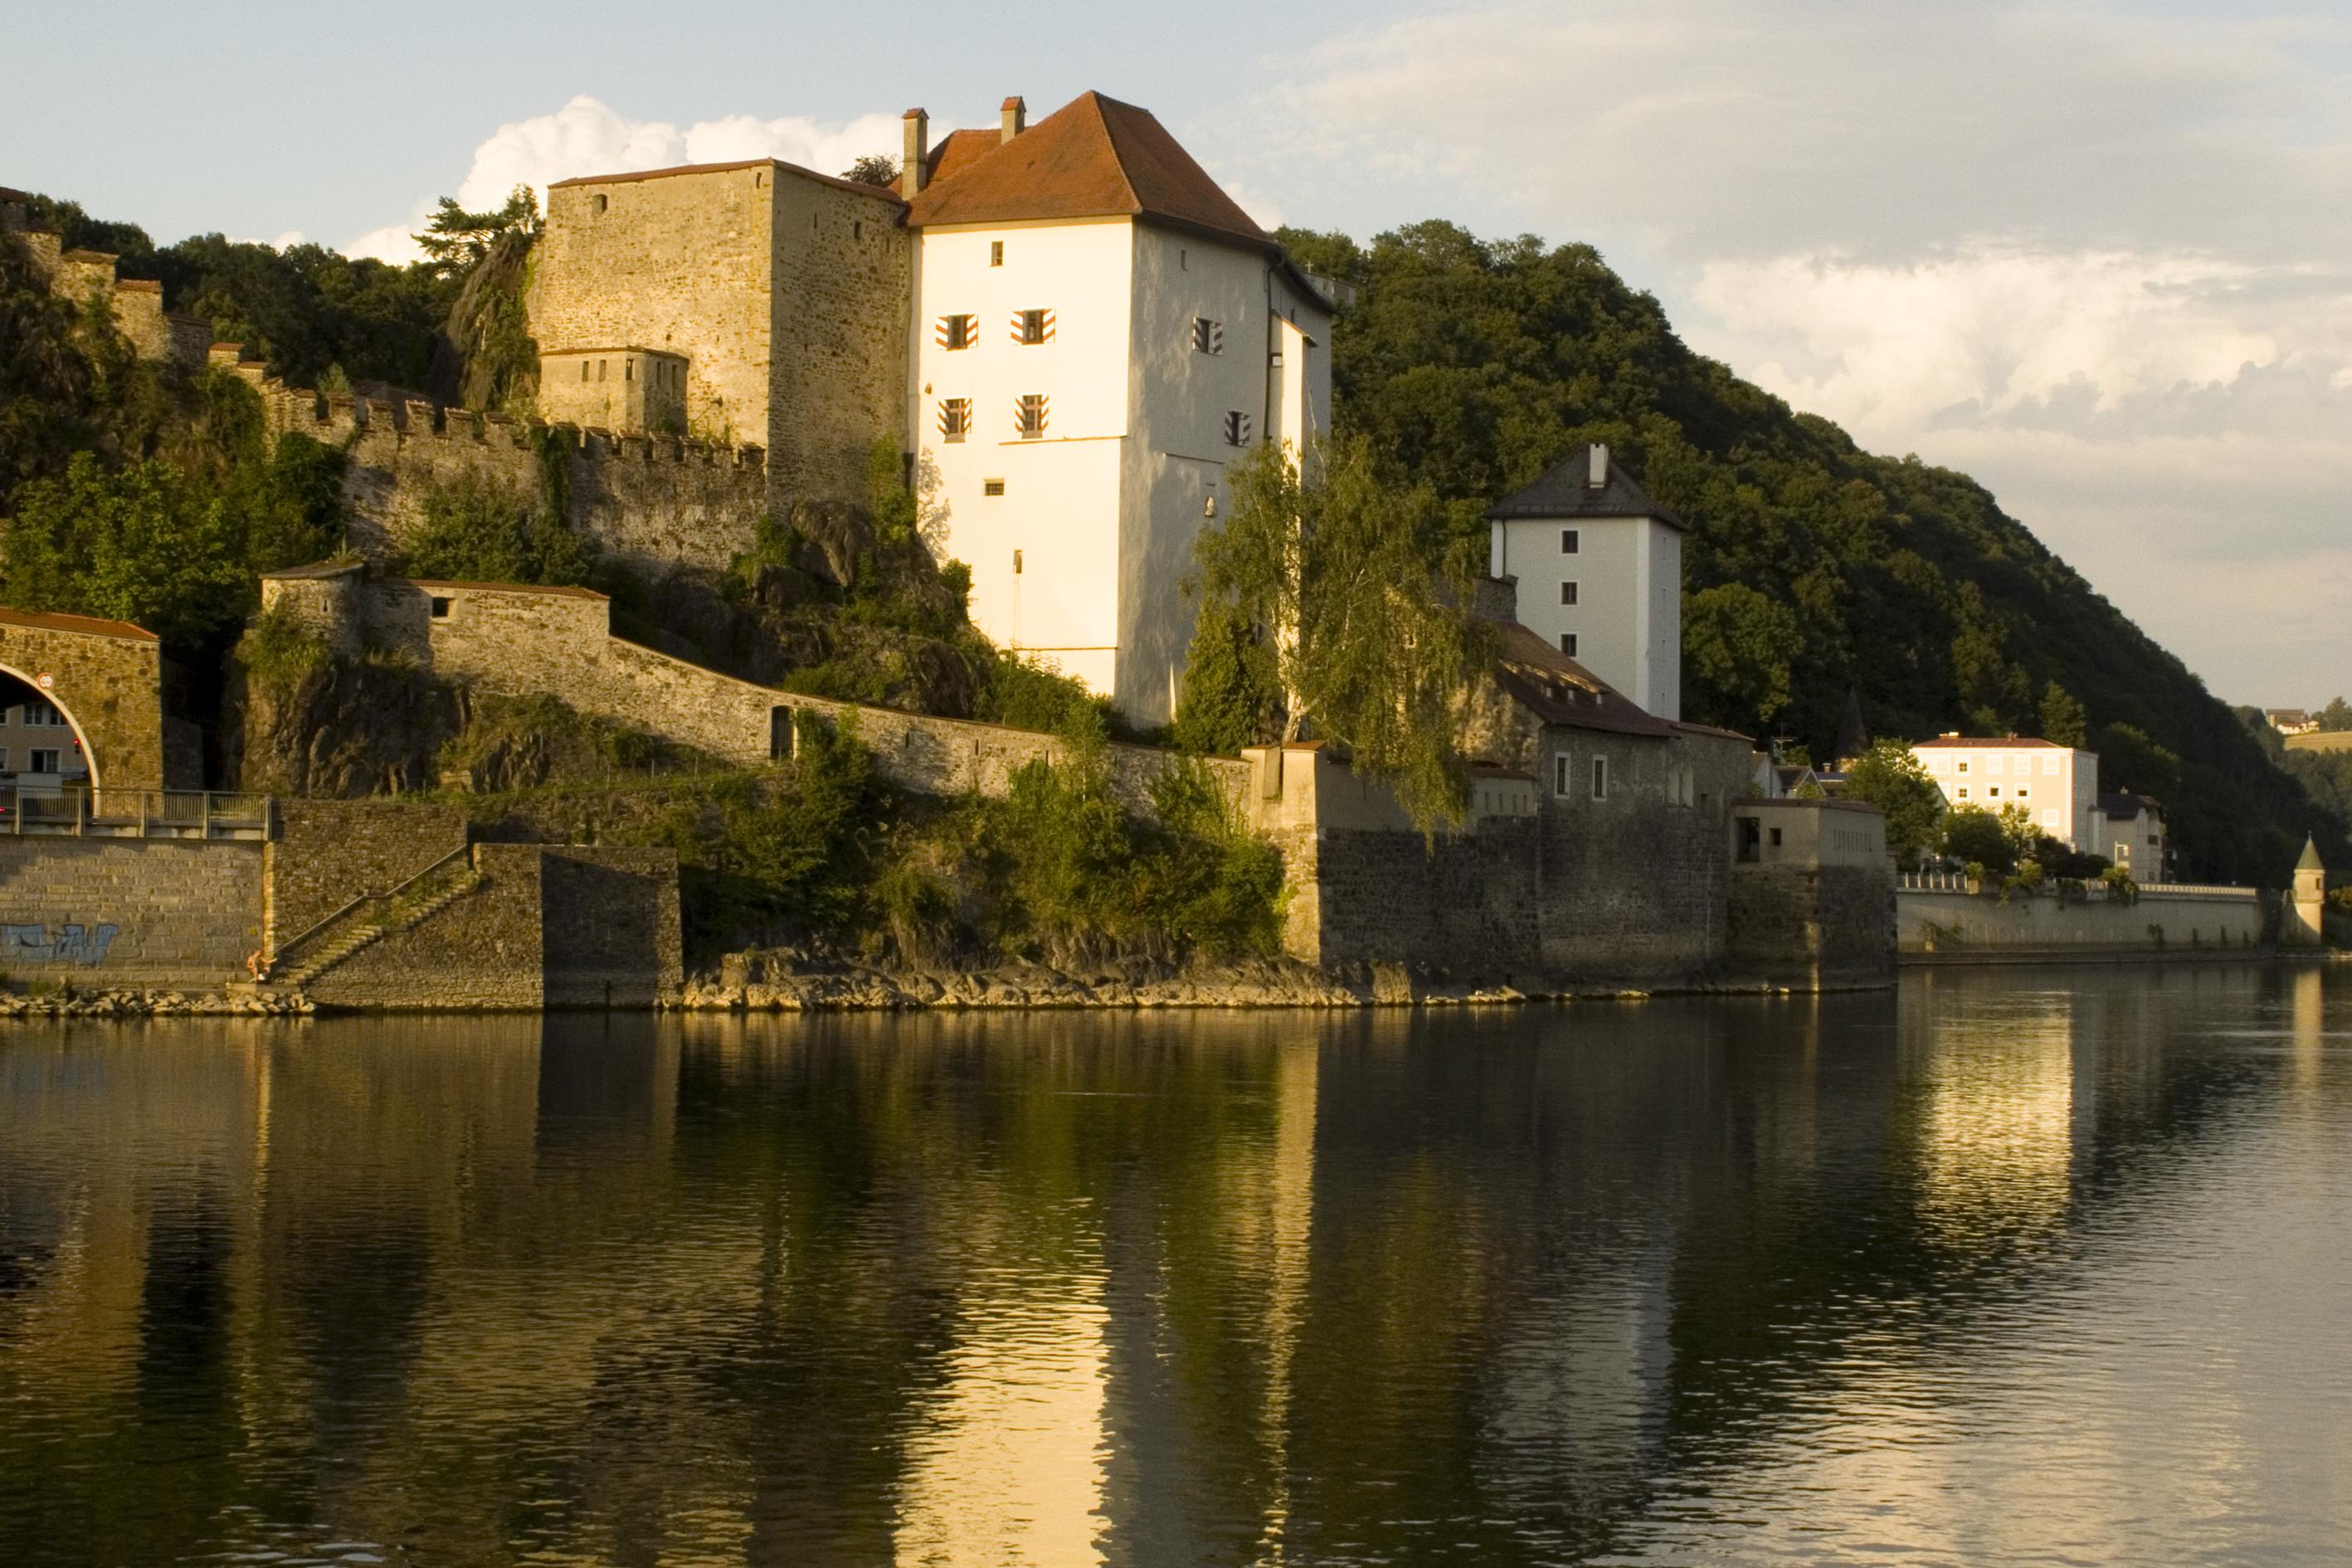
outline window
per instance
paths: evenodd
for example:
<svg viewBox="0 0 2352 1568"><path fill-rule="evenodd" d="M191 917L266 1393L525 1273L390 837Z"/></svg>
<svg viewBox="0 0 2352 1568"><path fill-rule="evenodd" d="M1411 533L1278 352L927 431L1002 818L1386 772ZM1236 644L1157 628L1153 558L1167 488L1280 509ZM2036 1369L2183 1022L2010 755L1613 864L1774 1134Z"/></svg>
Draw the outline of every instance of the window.
<svg viewBox="0 0 2352 1568"><path fill-rule="evenodd" d="M1048 426L1048 396L1042 394L1021 395L1016 399L1016 436L1023 440L1041 438Z"/></svg>
<svg viewBox="0 0 2352 1568"><path fill-rule="evenodd" d="M1579 584L1575 581L1563 581L1560 585L1560 604L1564 606L1573 606L1579 605Z"/></svg>
<svg viewBox="0 0 2352 1568"><path fill-rule="evenodd" d="M452 602L448 597L436 596L430 599L430 617L436 619L449 618Z"/></svg>
<svg viewBox="0 0 2352 1568"><path fill-rule="evenodd" d="M608 210L608 198L607 195L598 194L593 198L593 209L596 214L602 215Z"/></svg>
<svg viewBox="0 0 2352 1568"><path fill-rule="evenodd" d="M35 773L56 773L60 772L58 749L36 748L29 752L29 771Z"/></svg>
<svg viewBox="0 0 2352 1568"><path fill-rule="evenodd" d="M1013 553L1013 574L1017 576L1022 575L1024 571L1024 552L1017 548Z"/></svg>
<svg viewBox="0 0 2352 1568"><path fill-rule="evenodd" d="M1559 637L1560 650L1563 654L1572 658L1578 657L1578 633L1563 633Z"/></svg>
<svg viewBox="0 0 2352 1568"><path fill-rule="evenodd" d="M1958 800L1966 800L1969 798L1969 788L1964 785L1958 787L1957 793Z"/></svg>
<svg viewBox="0 0 2352 1568"><path fill-rule="evenodd" d="M1989 786L1987 793L1988 798L1999 798L2001 793L2001 786Z"/></svg>
<svg viewBox="0 0 2352 1568"><path fill-rule="evenodd" d="M2056 808L2045 808L2041 815L2043 826L2055 829L2059 825L2060 814Z"/></svg>
<svg viewBox="0 0 2352 1568"><path fill-rule="evenodd" d="M2131 844L2127 841L2117 840L2113 846L2116 859L2119 862L2128 862L2131 851ZM0 767L5 767L5 752L0 752Z"/></svg>
<svg viewBox="0 0 2352 1568"><path fill-rule="evenodd" d="M937 426L943 442L962 443L966 438L970 426L971 399L959 397L940 399L937 419Z"/></svg>
<svg viewBox="0 0 2352 1568"><path fill-rule="evenodd" d="M607 379L609 362L601 358L596 363L596 380L601 383Z"/></svg>
<svg viewBox="0 0 2352 1568"><path fill-rule="evenodd" d="M853 222L853 240L862 239L862 221Z"/></svg>
<svg viewBox="0 0 2352 1568"><path fill-rule="evenodd" d="M1180 260L1180 270L1185 270L1189 268L1189 253L1187 249L1180 247L1179 257Z"/></svg>
<svg viewBox="0 0 2352 1568"><path fill-rule="evenodd" d="M1555 754L1555 769L1554 788L1556 797L1565 799L1572 794L1572 782L1571 757L1565 752Z"/></svg>
<svg viewBox="0 0 2352 1568"><path fill-rule="evenodd" d="M45 700L30 700L23 706L21 723L26 727L60 727L64 721L62 716L54 705Z"/></svg>
<svg viewBox="0 0 2352 1568"><path fill-rule="evenodd" d="M974 347L977 342L977 318L969 312L940 316L935 322L935 342L942 348L951 352Z"/></svg>
<svg viewBox="0 0 2352 1568"><path fill-rule="evenodd" d="M1753 817L1743 816L1738 819L1738 839L1737 858L1742 863L1754 863L1760 859L1760 830L1759 822Z"/></svg>
<svg viewBox="0 0 2352 1568"><path fill-rule="evenodd" d="M1970 764L1966 759L1958 761L1957 771L1959 774L1968 774L1970 771Z"/></svg>
<svg viewBox="0 0 2352 1568"><path fill-rule="evenodd" d="M1213 355L1222 354L1223 347L1223 323L1205 318L1195 318L1192 324L1192 345L1194 352Z"/></svg>
<svg viewBox="0 0 2352 1568"><path fill-rule="evenodd" d="M2061 770L2061 758L2056 752L2042 757L2042 771L2045 775L2057 775Z"/></svg>
<svg viewBox="0 0 2352 1568"><path fill-rule="evenodd" d="M583 384L590 379L591 368L589 362L583 360L581 363L581 379Z"/></svg>
<svg viewBox="0 0 2352 1568"><path fill-rule="evenodd" d="M0 774L8 772L8 752L6 747L0 747Z"/></svg>
<svg viewBox="0 0 2352 1568"><path fill-rule="evenodd" d="M1988 759L1986 772L1992 774L2002 774L2005 771L2005 759L1998 753Z"/></svg>
<svg viewBox="0 0 2352 1568"><path fill-rule="evenodd" d="M1013 312L1010 322L1012 342L1024 345L1038 345L1052 341L1055 330L1055 312L1049 309L1028 309Z"/></svg>
<svg viewBox="0 0 2352 1568"><path fill-rule="evenodd" d="M2014 791L2015 796L2021 800L2030 798L2030 787L2023 785L2018 785Z"/></svg>
<svg viewBox="0 0 2352 1568"><path fill-rule="evenodd" d="M1005 482L1002 478L996 479L984 479L983 483L983 495L987 497L1003 497L1005 492Z"/></svg>
<svg viewBox="0 0 2352 1568"><path fill-rule="evenodd" d="M1608 759L1602 756L1596 756L1591 759L1591 797L1594 801L1604 801L1608 796Z"/></svg>
<svg viewBox="0 0 2352 1568"><path fill-rule="evenodd" d="M634 359L625 359L625 382L634 382Z"/></svg>
<svg viewBox="0 0 2352 1568"><path fill-rule="evenodd" d="M1001 241L991 241L990 251L990 267L1003 267L1004 259L1004 242Z"/></svg>
<svg viewBox="0 0 2352 1568"><path fill-rule="evenodd" d="M1251 420L1247 415L1240 411L1229 411L1224 416L1223 423L1223 439L1228 446L1242 447L1248 445L1251 432Z"/></svg>
<svg viewBox="0 0 2352 1568"><path fill-rule="evenodd" d="M1580 531L1576 529L1562 529L1561 533L1561 554L1576 554L1580 552Z"/></svg>
<svg viewBox="0 0 2352 1568"><path fill-rule="evenodd" d="M1769 841L1770 846L1777 848L1783 845L1783 830L1779 827L1772 827L1769 833Z"/></svg>

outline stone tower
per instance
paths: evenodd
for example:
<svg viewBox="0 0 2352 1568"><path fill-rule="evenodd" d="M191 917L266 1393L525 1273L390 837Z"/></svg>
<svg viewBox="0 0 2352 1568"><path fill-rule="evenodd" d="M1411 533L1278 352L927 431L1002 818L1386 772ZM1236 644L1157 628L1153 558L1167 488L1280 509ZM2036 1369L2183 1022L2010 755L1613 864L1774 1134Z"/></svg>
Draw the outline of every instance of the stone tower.
<svg viewBox="0 0 2352 1568"><path fill-rule="evenodd" d="M2324 904L2326 892L2326 870L2313 840L2307 836L2306 844L2294 869L2292 892L2282 924L2282 945L2311 948L2321 944Z"/></svg>

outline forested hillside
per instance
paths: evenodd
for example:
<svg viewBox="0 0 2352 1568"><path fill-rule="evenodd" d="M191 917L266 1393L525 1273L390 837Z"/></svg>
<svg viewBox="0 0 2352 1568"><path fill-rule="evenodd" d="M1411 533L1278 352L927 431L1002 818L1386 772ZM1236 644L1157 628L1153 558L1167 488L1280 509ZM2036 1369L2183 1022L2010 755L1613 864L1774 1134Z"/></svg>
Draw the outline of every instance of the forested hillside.
<svg viewBox="0 0 2352 1568"><path fill-rule="evenodd" d="M2352 852L2341 820L2316 805L2182 662L2156 644L1964 474L1863 451L1832 423L1791 408L1683 344L1654 299L1627 287L1590 247L1481 241L1453 225L1430 221L1359 245L1345 236L1287 231L1283 237L1307 265L1357 286L1334 331L1335 405L1341 427L1369 436L1402 475L1434 486L1461 530L1482 533L1485 505L1533 479L1579 442L1602 440L1655 496L1687 521L1685 716L1759 735L1790 735L1826 761L1850 689L1875 735L1921 739L1944 731L2047 735L2099 750L2104 788L2141 790L2165 800L2188 878L2283 883L2307 830L2317 830L2332 860Z"/></svg>

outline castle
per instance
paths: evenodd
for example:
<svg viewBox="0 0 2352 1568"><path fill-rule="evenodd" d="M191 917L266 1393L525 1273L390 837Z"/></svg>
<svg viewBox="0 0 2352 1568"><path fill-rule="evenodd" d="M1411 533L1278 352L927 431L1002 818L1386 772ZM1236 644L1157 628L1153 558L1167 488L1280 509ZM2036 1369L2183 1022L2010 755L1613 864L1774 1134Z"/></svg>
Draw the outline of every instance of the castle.
<svg viewBox="0 0 2352 1568"><path fill-rule="evenodd" d="M957 131L932 144L924 110L908 112L898 188L855 184L772 160L571 179L553 185L525 303L541 355L541 413L616 438L678 434L764 447L768 509L779 513L797 497L862 494L870 446L888 435L908 457L953 555L971 568L973 621L996 642L1057 664L1147 724L1170 719L1193 616L1176 584L1190 571L1194 538L1224 501L1226 468L1264 441L1306 454L1328 426L1330 300L1144 110L1089 91L1032 126L1021 99L1007 99L994 131Z"/></svg>

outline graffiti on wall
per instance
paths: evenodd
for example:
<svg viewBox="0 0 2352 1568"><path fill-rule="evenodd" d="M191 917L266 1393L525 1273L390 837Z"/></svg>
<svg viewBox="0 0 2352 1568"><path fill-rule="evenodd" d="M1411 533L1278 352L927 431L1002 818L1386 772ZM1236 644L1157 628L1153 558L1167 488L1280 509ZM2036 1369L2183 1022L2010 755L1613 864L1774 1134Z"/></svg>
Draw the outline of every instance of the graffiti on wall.
<svg viewBox="0 0 2352 1568"><path fill-rule="evenodd" d="M60 925L53 941L46 924L0 924L0 965L11 963L59 963L95 965L103 960L120 928L110 922L88 927L71 922Z"/></svg>

